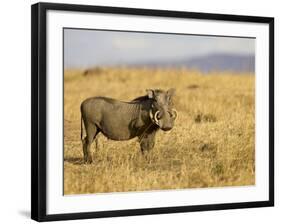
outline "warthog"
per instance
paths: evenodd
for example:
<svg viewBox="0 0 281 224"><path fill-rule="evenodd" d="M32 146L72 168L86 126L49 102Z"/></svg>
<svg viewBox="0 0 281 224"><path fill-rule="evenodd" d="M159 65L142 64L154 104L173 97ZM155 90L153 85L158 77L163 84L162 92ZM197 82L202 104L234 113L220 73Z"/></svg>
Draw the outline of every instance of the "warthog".
<svg viewBox="0 0 281 224"><path fill-rule="evenodd" d="M85 163L92 163L92 156L90 150L91 145L96 136L100 132L109 139L118 141L127 140L138 137L140 144L141 152L143 153L153 148L155 143L155 134L160 129L166 131L170 130L174 127L174 122L177 116L176 110L172 108L172 98L176 90L172 88L167 91L157 89L153 90L151 89L147 90L147 95L139 97L129 102L124 102L105 97L97 97L89 98L82 102L81 107L81 138L83 146L84 159ZM86 136L83 140L83 121L86 131Z"/></svg>

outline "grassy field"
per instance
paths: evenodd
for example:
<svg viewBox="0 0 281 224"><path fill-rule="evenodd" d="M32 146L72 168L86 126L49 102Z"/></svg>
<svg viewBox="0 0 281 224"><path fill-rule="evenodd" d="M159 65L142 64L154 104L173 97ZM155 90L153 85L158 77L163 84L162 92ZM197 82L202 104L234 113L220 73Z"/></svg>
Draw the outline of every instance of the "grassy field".
<svg viewBox="0 0 281 224"><path fill-rule="evenodd" d="M205 75L193 70L177 69L120 68L99 68L87 73L80 70L66 70L64 76L64 194L79 194L103 192L119 192L170 189L250 185L255 184L255 103L254 92L255 76L250 74L214 73ZM167 89L171 87L176 88L175 105L179 115L174 127L170 132L158 131L155 148L150 152L147 159L142 157L137 139L119 142L109 140L100 134L99 138L98 151L92 143L94 164L83 164L82 144L80 140L80 104L85 98L93 96L106 96L126 101L145 94L145 90L149 88L158 88Z"/></svg>

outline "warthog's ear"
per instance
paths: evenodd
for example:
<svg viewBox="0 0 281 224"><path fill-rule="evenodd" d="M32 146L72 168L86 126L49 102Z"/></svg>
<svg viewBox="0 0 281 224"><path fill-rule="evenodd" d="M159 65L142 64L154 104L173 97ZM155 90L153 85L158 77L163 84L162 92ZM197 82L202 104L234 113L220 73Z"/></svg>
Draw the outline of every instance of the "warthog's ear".
<svg viewBox="0 0 281 224"><path fill-rule="evenodd" d="M151 99L154 98L154 90L150 89L148 89L146 90L148 97L149 98Z"/></svg>
<svg viewBox="0 0 281 224"><path fill-rule="evenodd" d="M172 97L175 93L176 89L175 91L175 88L170 88L172 89L167 90L166 95L167 93L168 98L172 98Z"/></svg>

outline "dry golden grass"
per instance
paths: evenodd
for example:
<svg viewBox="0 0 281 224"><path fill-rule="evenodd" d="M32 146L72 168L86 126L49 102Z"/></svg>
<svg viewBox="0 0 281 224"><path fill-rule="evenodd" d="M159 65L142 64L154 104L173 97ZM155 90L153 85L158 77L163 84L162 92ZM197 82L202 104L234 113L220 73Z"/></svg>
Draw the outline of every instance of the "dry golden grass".
<svg viewBox="0 0 281 224"><path fill-rule="evenodd" d="M248 74L215 73L203 75L196 71L181 69L113 68L100 68L98 73L93 72L84 76L82 70L66 70L64 76L64 188L64 194L78 194L104 192L118 192L152 190L229 186L254 185L255 181L255 161L254 138L255 134L254 75ZM126 101L145 94L145 89L152 88L167 89L171 87L176 87L175 107L178 111L179 116L173 129L169 132L158 131L155 148L150 152L147 159L142 158L137 140L123 141L112 141L99 134L99 149L95 150L95 144L91 144L95 162L89 165L83 164L82 145L80 139L80 104L85 98L93 96L106 96Z"/></svg>

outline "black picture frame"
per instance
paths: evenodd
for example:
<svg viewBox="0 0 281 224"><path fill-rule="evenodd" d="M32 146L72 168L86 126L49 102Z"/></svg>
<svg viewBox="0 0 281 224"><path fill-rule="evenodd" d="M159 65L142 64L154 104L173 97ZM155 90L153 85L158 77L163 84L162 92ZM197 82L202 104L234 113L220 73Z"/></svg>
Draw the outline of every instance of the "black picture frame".
<svg viewBox="0 0 281 224"><path fill-rule="evenodd" d="M171 213L213 210L248 208L274 206L274 18L268 17L262 17L218 14L200 13L177 11L169 11L145 9L111 7L65 4L43 3L32 4L31 17L31 39L32 43L31 54L32 63L31 68L31 94L32 98L31 111L32 142L31 167L31 218L38 221L71 220L77 219L111 217ZM46 214L46 150L46 130L47 126L46 113L46 99L47 95L46 80L46 14L48 10L57 10L81 12L95 12L116 14L133 15L176 18L187 18L224 21L247 22L261 23L269 25L269 113L269 181L269 200L265 201L261 201L237 203L215 204L188 206L166 207L108 211L61 214Z"/></svg>

